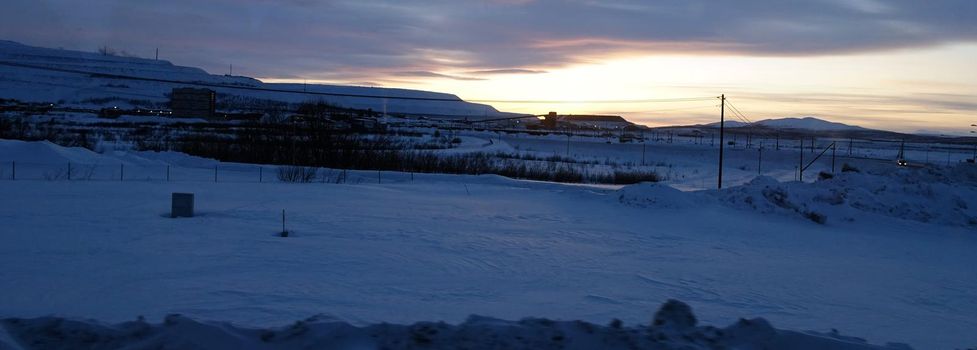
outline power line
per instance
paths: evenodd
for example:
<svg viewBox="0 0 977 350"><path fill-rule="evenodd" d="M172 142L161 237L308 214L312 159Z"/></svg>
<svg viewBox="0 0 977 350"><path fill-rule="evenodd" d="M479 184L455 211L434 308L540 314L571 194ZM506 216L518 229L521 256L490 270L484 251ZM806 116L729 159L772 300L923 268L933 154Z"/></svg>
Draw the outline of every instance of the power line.
<svg viewBox="0 0 977 350"><path fill-rule="evenodd" d="M736 116L744 122L753 127L754 123L748 118L736 107L731 102L727 100L727 103L734 114Z"/></svg>

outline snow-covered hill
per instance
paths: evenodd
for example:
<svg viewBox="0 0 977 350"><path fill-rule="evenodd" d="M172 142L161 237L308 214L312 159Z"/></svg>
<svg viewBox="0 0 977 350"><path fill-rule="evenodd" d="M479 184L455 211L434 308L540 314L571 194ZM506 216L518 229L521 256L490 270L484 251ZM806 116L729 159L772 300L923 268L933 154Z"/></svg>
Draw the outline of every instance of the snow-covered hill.
<svg viewBox="0 0 977 350"><path fill-rule="evenodd" d="M761 125L773 128L788 129L801 129L823 131L858 130L865 130L864 128L835 122L828 121L812 117L804 117L798 118L790 117L792 118L769 119L756 122Z"/></svg>
<svg viewBox="0 0 977 350"><path fill-rule="evenodd" d="M109 75L235 86L240 88L216 87L220 99L251 98L272 100L293 103L311 100L323 100L347 107L405 113L472 116L472 117L495 116L501 114L491 106L460 101L456 95L416 90L330 85L264 83L256 79L240 76L212 75L198 68L180 66L161 60L105 55L95 53L35 47L0 39L0 98L16 99L24 101L56 103L67 106L95 107L104 106L130 106L138 102L165 103L167 99L165 94L181 84L125 79L81 74L66 71L80 71ZM331 94L459 100L455 102L312 95L301 92L327 93ZM246 90L241 88L256 88L295 91L291 92ZM37 66L55 70L34 69L24 66Z"/></svg>
<svg viewBox="0 0 977 350"><path fill-rule="evenodd" d="M786 117L788 118L768 119L762 120L752 123L755 125L778 129L795 129L815 131L863 131L867 129L857 126L834 122L812 117ZM736 121L725 121L725 127L730 128L734 128L748 126L747 123ZM719 123L713 123L708 126L718 127Z"/></svg>

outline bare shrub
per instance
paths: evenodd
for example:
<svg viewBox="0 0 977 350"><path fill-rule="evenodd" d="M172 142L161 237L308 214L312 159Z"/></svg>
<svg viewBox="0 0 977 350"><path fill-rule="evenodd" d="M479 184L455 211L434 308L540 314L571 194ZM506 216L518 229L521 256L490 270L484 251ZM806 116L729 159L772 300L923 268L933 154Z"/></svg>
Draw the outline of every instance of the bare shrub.
<svg viewBox="0 0 977 350"><path fill-rule="evenodd" d="M317 176L317 168L300 166L280 166L278 169L278 179L283 182L298 183L309 183L315 180Z"/></svg>
<svg viewBox="0 0 977 350"><path fill-rule="evenodd" d="M612 182L615 184L632 184L644 182L659 182L663 180L661 176L656 171L630 170L615 170L613 174L613 178Z"/></svg>
<svg viewBox="0 0 977 350"><path fill-rule="evenodd" d="M54 170L44 172L42 175L45 180L49 181L53 181L68 180L70 176L68 168L58 168Z"/></svg>

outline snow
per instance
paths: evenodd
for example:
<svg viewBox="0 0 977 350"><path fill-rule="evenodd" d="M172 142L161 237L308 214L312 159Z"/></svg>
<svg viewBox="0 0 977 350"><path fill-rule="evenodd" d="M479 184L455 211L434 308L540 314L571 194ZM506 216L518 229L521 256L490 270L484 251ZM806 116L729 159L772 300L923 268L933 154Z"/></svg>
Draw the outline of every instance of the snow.
<svg viewBox="0 0 977 350"><path fill-rule="evenodd" d="M861 127L848 125L842 123L832 122L812 117L790 117L786 118L761 120L755 123L757 124L773 128L786 129L801 129L821 131L859 130L865 130Z"/></svg>
<svg viewBox="0 0 977 350"><path fill-rule="evenodd" d="M770 178L760 177L743 186L732 188L719 194L721 200L732 206L766 213L791 212L807 216L812 213L824 216L826 220L854 221L859 220L890 220L899 219L946 225L956 225L977 228L977 188L977 168L966 165L959 165L940 172L930 169L901 169L887 174L852 172L843 172L831 178L813 183L780 183Z"/></svg>
<svg viewBox="0 0 977 350"><path fill-rule="evenodd" d="M0 158L5 161L28 162L42 161L63 164L67 162L84 163L97 163L113 160L113 158L104 156L81 147L62 147L47 141L30 142L17 140L6 140L0 139Z"/></svg>
<svg viewBox="0 0 977 350"><path fill-rule="evenodd" d="M839 131L868 130L864 128L841 123L828 121L813 117L784 117L786 118L769 119L761 120L751 123L754 125L763 126L778 129L799 129L815 131ZM723 122L725 128L733 127L733 128L750 126L751 124L733 120ZM710 126L719 127L718 123L711 123Z"/></svg>
<svg viewBox="0 0 977 350"><path fill-rule="evenodd" d="M709 326L697 326L695 317L687 304L671 299L656 313L652 325L624 326L619 322L604 326L581 321L557 321L529 317L516 322L472 315L461 324L452 325L441 322L420 322L410 325L380 324L359 327L343 322L313 317L283 327L259 329L242 328L228 324L201 322L179 315L167 315L162 324L151 324L142 319L113 325L51 317L0 320L0 346L14 348L19 343L35 347L54 346L61 348L121 348L242 349L405 349L417 348L438 349L540 349L547 348L570 349L790 349L910 349L905 344L870 345L862 339L842 336L836 333L820 334L813 332L804 333L774 329L764 318L742 319L730 326L722 329Z"/></svg>
<svg viewBox="0 0 977 350"><path fill-rule="evenodd" d="M178 66L163 60L116 56L85 52L27 46L16 42L0 40L0 62L69 70L157 79L292 91L297 93L249 90L221 87L208 87L217 91L220 99L240 97L298 103L314 100L323 100L346 107L403 113L413 113L435 115L460 115L475 118L504 115L490 106L465 102L450 102L394 99L398 97L449 99L460 99L451 94L405 89L313 84L265 83L249 77L210 74L198 68ZM118 79L0 64L0 98L16 99L31 102L57 103L58 106L132 108L132 100L147 101L160 104L167 102L171 89L183 85L159 82ZM313 95L301 93L305 91L334 94L382 96L390 99Z"/></svg>
<svg viewBox="0 0 977 350"><path fill-rule="evenodd" d="M52 316L112 323L130 321L141 315L153 321L178 312L205 329L228 333L215 339L240 339L240 334L293 322L317 314L359 328L382 322L405 324L424 321L462 322L471 314L507 320L537 317L604 324L615 317L630 325L644 324L662 301L672 298L689 303L706 324L732 324L740 318L765 317L786 339L813 331L831 335L831 329L863 337L872 343L899 342L918 348L960 348L977 344L977 285L974 225L975 172L966 167L904 168L862 166L859 173L839 173L832 179L804 183L761 177L722 190L683 192L668 184L642 184L615 189L511 180L502 177L383 173L378 185L376 172L351 172L349 183L287 184L272 180L275 167L265 167L265 183L250 178L256 173L225 174L214 184L212 166L232 169L245 166L172 153L113 151L102 154L40 142L1 141L0 174L8 157L57 165L67 160L126 166L126 181L90 181L0 180L0 281L0 318ZM170 194L174 192L194 192L198 214L195 218L168 219ZM130 181L130 169L172 166L173 182L154 174L148 181ZM697 150L692 146L656 149L675 162ZM509 146L549 148L549 141L503 138ZM612 146L635 146L574 143L572 153ZM290 237L278 237L284 208ZM809 211L826 216L823 225L811 221ZM479 140L465 138L464 144L479 145Z"/></svg>

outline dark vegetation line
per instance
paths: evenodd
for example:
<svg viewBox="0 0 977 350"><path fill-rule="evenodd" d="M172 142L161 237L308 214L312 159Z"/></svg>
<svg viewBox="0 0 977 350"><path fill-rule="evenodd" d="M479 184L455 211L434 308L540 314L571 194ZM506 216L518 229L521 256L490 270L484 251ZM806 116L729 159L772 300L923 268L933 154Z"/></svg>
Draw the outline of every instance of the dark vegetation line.
<svg viewBox="0 0 977 350"><path fill-rule="evenodd" d="M33 122L24 118L0 118L0 138L34 141L45 140L64 146L94 149L100 141L115 141L131 144L136 150L173 151L229 162L343 169L479 175L494 174L520 179L573 183L625 184L663 181L662 177L654 171L633 168L597 169L593 163L573 161L567 158L547 157L479 152L456 154L443 154L436 150L449 148L461 141L441 135L431 138L422 133L382 130L337 130L328 120L313 118L287 124L254 122L238 124L214 123L186 124L116 123L62 124L55 122Z"/></svg>

